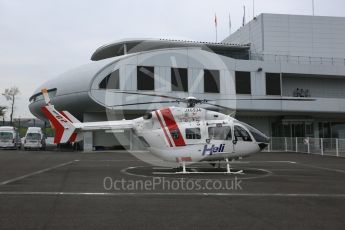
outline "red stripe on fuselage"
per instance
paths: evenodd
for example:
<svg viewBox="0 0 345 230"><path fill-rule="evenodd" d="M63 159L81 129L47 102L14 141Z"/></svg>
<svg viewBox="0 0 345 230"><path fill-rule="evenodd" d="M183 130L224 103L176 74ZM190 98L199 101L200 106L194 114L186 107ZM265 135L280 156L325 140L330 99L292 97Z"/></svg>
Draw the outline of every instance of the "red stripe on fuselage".
<svg viewBox="0 0 345 230"><path fill-rule="evenodd" d="M155 113L161 126L161 128L162 128L166 138L170 146L171 148L172 146L172 144L167 133L160 117L157 110L156 112L155 110Z"/></svg>
<svg viewBox="0 0 345 230"><path fill-rule="evenodd" d="M168 108L164 109L161 109L160 111L163 116L165 123L169 130L170 134L174 131L176 131L178 135L177 139L172 136L172 138L175 144L175 146L185 146L185 142L181 133L176 122L170 109Z"/></svg>
<svg viewBox="0 0 345 230"><path fill-rule="evenodd" d="M51 113L46 107L41 107L42 112L44 113L46 117L50 120L54 127L56 131L55 133L54 142L55 143L57 144L60 143L62 136L63 136L64 128L55 117Z"/></svg>

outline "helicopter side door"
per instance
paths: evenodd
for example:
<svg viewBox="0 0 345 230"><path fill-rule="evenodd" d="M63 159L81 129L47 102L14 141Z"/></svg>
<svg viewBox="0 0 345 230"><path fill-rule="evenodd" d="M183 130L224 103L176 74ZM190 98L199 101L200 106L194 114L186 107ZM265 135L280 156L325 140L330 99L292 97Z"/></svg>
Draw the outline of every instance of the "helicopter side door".
<svg viewBox="0 0 345 230"><path fill-rule="evenodd" d="M240 156L249 154L257 150L257 145L255 141L251 136L245 127L237 123L238 124L234 124L234 142L233 140L234 147L234 151L235 155L239 155Z"/></svg>
<svg viewBox="0 0 345 230"><path fill-rule="evenodd" d="M221 124L216 124L208 127L208 132L209 138L207 141L207 147L204 148L204 154L212 155L221 154L228 154L233 152L232 133L232 129L230 125L230 124L223 125Z"/></svg>

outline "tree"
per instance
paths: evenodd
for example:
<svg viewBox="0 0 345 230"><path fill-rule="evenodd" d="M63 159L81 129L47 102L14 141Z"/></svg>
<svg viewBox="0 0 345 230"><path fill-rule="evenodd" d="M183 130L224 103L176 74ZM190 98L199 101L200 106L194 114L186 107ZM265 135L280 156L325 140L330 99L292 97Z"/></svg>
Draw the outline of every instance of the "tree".
<svg viewBox="0 0 345 230"><path fill-rule="evenodd" d="M10 102L11 111L10 116L10 122L12 126L13 119L14 107L17 95L20 93L19 89L16 87L12 87L9 89L5 89L5 91L2 95L6 98L6 100Z"/></svg>
<svg viewBox="0 0 345 230"><path fill-rule="evenodd" d="M0 106L0 117L4 117L7 107L5 106Z"/></svg>
<svg viewBox="0 0 345 230"><path fill-rule="evenodd" d="M0 106L0 117L2 117L3 124L4 126L4 118L7 107L5 106Z"/></svg>

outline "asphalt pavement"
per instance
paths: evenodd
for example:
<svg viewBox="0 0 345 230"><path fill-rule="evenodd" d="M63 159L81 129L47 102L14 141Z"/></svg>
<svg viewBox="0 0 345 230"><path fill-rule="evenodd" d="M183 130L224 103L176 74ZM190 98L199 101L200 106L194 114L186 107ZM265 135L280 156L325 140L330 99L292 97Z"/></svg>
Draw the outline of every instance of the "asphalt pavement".
<svg viewBox="0 0 345 230"><path fill-rule="evenodd" d="M234 173L243 170L243 174L224 174L224 164L213 167L205 163L192 166L186 175L177 173L179 169L164 168L150 165L137 159L127 152L99 152L87 153L77 152L0 150L0 229L181 229L332 229L345 229L345 158L332 157L294 153L260 153L230 164Z"/></svg>

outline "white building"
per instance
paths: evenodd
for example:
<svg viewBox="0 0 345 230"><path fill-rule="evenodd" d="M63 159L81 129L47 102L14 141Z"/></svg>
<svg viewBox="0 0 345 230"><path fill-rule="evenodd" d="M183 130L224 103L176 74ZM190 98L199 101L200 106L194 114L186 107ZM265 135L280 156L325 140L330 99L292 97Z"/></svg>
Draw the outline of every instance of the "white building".
<svg viewBox="0 0 345 230"><path fill-rule="evenodd" d="M61 110L68 110L84 121L94 121L110 119L133 118L142 115L146 111L175 104L163 104L127 106L123 107L115 105L162 100L162 97L144 96L130 96L122 92L166 95L182 97L193 96L202 99L243 98L248 100L229 101L223 100L216 104L237 109L237 118L254 126L270 136L303 137L345 137L345 18L288 15L262 14L219 43L211 43L155 39L132 39L119 41L98 48L91 57L92 62L65 73L39 87L31 98L30 110L36 116L42 118L40 111L43 102L39 89L44 87L49 88L53 103ZM90 149L96 146L118 148L121 144L130 146L134 139L130 132L117 134L115 139L113 133L96 132L86 134L84 138L84 149ZM280 98L283 97L313 97L315 101L288 101L250 100L254 98ZM218 109L209 105L209 109Z"/></svg>

